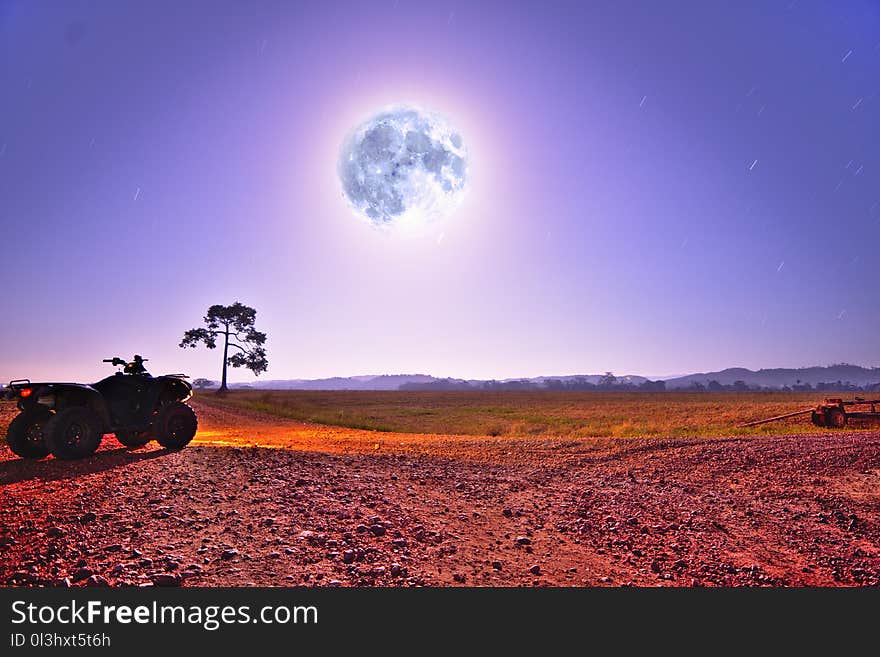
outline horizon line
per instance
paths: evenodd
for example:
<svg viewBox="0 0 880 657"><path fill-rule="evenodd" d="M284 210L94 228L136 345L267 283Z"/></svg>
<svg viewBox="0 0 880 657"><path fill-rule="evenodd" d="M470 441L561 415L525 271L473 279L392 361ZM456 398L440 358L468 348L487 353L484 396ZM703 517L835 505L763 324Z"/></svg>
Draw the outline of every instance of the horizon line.
<svg viewBox="0 0 880 657"><path fill-rule="evenodd" d="M523 375L508 377L477 377L443 376L421 372L371 374L337 375L305 377L278 376L261 378L257 377L245 380L241 379L228 379L228 384L249 384L270 381L315 381L333 379L353 379L357 378L370 379L385 377L423 376L441 380L476 381L499 381L504 382L522 380L580 377L603 376L609 371L588 373L582 371L568 374L557 374ZM715 370L708 370L660 375L649 375L632 373L614 374L617 378L638 377L653 381L663 381L690 376L705 375L736 369L740 369L755 373L770 370L802 370L819 368L824 369L835 367L856 367L867 370L880 370L880 365L872 366L843 362L824 365L817 364L793 367L778 366L753 369L745 366L730 366ZM186 378L193 380L203 378L212 381L220 379L211 377L193 375ZM0 386L5 386L11 379L0 377ZM168 373L152 372L155 377ZM62 381L60 377L53 381Z"/></svg>
<svg viewBox="0 0 880 657"><path fill-rule="evenodd" d="M228 383L250 383L256 381L309 381L333 379L376 378L384 376L426 376L437 379L447 379L467 381L508 381L544 378L562 378L582 376L604 376L607 371L589 373L577 372L569 374L556 374L524 375L509 377L477 377L443 376L421 372L410 372L370 374L337 375L305 377L282 377L278 376L262 378L256 377L250 380L229 380ZM824 365L817 364L804 366L790 367L783 366L763 367L755 369L743 366L730 366L715 370L706 370L660 375L652 375L638 374L630 372L625 374L614 374L617 378L634 377L639 377L651 380L667 380L681 377L715 373L736 369L740 369L755 372L771 370L802 370L818 368L828 369L834 367L857 367L867 370L875 370L880 369L880 365L874 366L843 362ZM211 377L189 377L194 378L206 378L212 381Z"/></svg>

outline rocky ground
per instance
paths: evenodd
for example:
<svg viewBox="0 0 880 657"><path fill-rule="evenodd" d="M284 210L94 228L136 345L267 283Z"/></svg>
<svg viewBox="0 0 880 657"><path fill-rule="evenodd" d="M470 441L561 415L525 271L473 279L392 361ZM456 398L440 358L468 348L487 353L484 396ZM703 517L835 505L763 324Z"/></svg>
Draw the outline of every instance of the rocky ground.
<svg viewBox="0 0 880 657"><path fill-rule="evenodd" d="M167 452L154 445L129 451L108 436L96 456L76 462L18 460L3 446L0 451L0 582L7 585L264 586L621 586L753 586L877 586L880 582L880 432L864 432L724 439L636 439L572 441L388 434L312 425L249 413L237 413L206 402L196 403L201 429L194 444L179 452ZM0 407L0 433L16 411L7 404Z"/></svg>

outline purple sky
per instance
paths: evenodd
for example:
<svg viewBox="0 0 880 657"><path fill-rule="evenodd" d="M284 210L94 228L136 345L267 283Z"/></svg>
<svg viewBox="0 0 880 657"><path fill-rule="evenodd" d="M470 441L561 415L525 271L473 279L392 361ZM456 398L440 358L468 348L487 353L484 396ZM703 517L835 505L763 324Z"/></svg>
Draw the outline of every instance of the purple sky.
<svg viewBox="0 0 880 657"><path fill-rule="evenodd" d="M209 304L241 301L258 308L258 328L268 333L269 379L411 372L481 378L601 372L661 375L736 366L801 366L845 361L880 366L880 290L877 285L880 207L880 3L867 1L829 2L418 2L388 0L368 2L0 2L0 264L3 278L0 329L0 378L90 379L111 371L100 359L137 352L150 357L152 369L219 378L219 352L178 350L183 330L196 326ZM459 211L417 235L386 234L357 219L342 199L335 171L339 147L348 130L383 106L403 101L443 112L460 131L471 154L471 187ZM251 380L249 373L237 369L232 380Z"/></svg>

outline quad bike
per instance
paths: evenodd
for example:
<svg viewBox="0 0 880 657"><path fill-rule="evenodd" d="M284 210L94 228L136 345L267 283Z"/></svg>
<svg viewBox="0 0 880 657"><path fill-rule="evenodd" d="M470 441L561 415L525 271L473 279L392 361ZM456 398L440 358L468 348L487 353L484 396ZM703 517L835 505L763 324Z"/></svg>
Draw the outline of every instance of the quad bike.
<svg viewBox="0 0 880 657"><path fill-rule="evenodd" d="M7 433L7 440L11 450L21 458L40 459L51 453L61 459L74 459L88 456L96 451L104 434L113 433L124 446L135 447L144 445L154 438L161 445L170 449L181 449L191 441L197 431L197 418L191 407L185 403L192 395L192 388L182 373L154 377L148 374L143 364L146 360L135 354L132 363L116 357L102 361L123 367L123 371L90 385L71 383L33 383L26 379L11 381L5 392L5 397L16 401L21 412L10 423Z"/></svg>

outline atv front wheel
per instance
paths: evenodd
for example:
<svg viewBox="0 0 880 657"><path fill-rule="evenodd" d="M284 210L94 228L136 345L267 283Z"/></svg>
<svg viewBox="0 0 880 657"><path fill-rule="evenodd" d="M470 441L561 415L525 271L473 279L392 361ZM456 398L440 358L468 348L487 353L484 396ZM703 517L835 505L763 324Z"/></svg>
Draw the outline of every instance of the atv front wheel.
<svg viewBox="0 0 880 657"><path fill-rule="evenodd" d="M45 432L46 440L56 458L63 459L73 459L82 458L90 455L96 451L102 438L102 424L100 419L91 409L84 407L72 407L57 413L46 425Z"/></svg>
<svg viewBox="0 0 880 657"><path fill-rule="evenodd" d="M44 429L51 417L51 413L43 407L36 407L23 412L16 416L11 422L7 431L7 440L11 451L22 458L31 459L39 459L48 456L51 451L45 439Z"/></svg>
<svg viewBox="0 0 880 657"><path fill-rule="evenodd" d="M116 439L124 446L133 448L140 447L148 443L153 437L149 431L119 430L115 432Z"/></svg>
<svg viewBox="0 0 880 657"><path fill-rule="evenodd" d="M154 425L156 438L160 445L169 449L180 449L187 445L195 435L197 430L197 417L192 408L181 402L174 402L163 407L159 413Z"/></svg>

